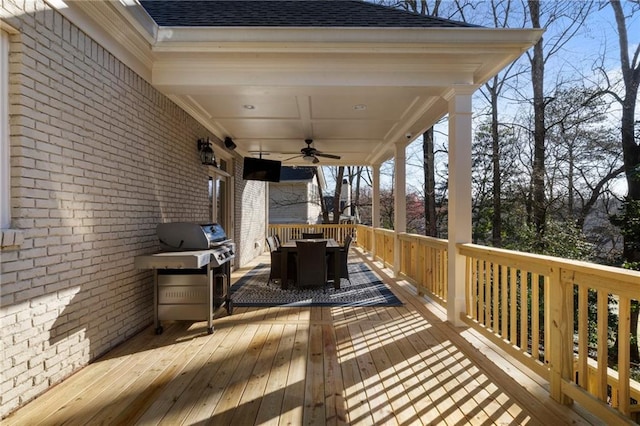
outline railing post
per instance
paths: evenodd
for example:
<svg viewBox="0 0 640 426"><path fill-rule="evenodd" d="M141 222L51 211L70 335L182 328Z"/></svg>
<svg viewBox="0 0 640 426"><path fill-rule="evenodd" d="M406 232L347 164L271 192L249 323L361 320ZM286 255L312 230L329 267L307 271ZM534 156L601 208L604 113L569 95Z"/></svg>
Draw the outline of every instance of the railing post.
<svg viewBox="0 0 640 426"><path fill-rule="evenodd" d="M550 334L550 347L545 349L550 351L550 393L552 398L562 404L568 405L572 403L572 399L566 396L562 390L562 384L565 380L570 381L573 373L573 280L563 277L562 269L554 264L550 278L548 305L545 309L550 309L550 322L548 326Z"/></svg>

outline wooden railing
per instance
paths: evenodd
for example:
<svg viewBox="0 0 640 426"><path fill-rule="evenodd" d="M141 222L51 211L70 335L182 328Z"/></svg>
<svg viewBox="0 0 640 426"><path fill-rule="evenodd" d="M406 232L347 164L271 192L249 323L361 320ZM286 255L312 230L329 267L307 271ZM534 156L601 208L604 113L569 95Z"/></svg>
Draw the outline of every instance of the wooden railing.
<svg viewBox="0 0 640 426"><path fill-rule="evenodd" d="M460 248L460 253L467 257L466 300L467 322L483 331L497 343L503 344L511 354L521 359L532 369L549 380L549 353L543 349L549 347L549 333L544 332L545 326L549 324L549 310L544 308L548 306L549 288L549 278L552 273L551 265L545 260L537 256L499 250L478 246L465 245Z"/></svg>
<svg viewBox="0 0 640 426"><path fill-rule="evenodd" d="M448 267L448 256L447 241L439 239L412 234L403 233L399 235L401 251L400 275L416 286L419 295L427 295L444 306L446 305L447 295Z"/></svg>
<svg viewBox="0 0 640 426"><path fill-rule="evenodd" d="M370 253L374 252L373 251L374 229L373 227L362 225L356 225L356 236L354 241L357 246Z"/></svg>
<svg viewBox="0 0 640 426"><path fill-rule="evenodd" d="M621 421L619 414L637 421L640 410L640 383L630 377L630 318L632 301L640 299L640 274L633 271L565 259L464 244L457 248L467 259L466 290L467 312L466 321L538 373L550 381L552 396L557 400L566 402L575 400L611 425ZM617 357L609 353L613 340L617 341ZM617 371L609 367L609 358L613 358ZM617 320L617 326L608 323L611 318ZM613 337L608 333L613 327Z"/></svg>
<svg viewBox="0 0 640 426"><path fill-rule="evenodd" d="M375 228L373 232L375 243L375 249L374 254L376 259L381 261L387 267L394 267L395 239L395 233L391 230L379 228Z"/></svg>
<svg viewBox="0 0 640 426"><path fill-rule="evenodd" d="M310 225L304 224L269 224L269 235L273 236L277 235L283 244L288 241L302 238L302 233L315 233L322 232L325 238L335 239L339 244L343 244L346 235L350 234L354 238L356 238L356 225L348 224L314 224Z"/></svg>
<svg viewBox="0 0 640 426"><path fill-rule="evenodd" d="M469 244L457 245L458 254L466 257L466 313L462 320L549 381L551 394L556 400L567 403L573 399L609 424L640 420L640 383L631 377L630 358L630 319L632 304L640 298L640 273L616 268L559 258L504 250ZM398 270L400 277L415 285L419 294L425 293L443 305L447 303L448 241L359 225L270 225L270 233L279 235L284 241L299 237L303 231L324 231L326 236L342 241L347 232L353 234L355 245L373 254L375 259L390 267L394 266L396 239L400 248ZM609 366L609 352L613 339L617 340L618 353L613 368ZM617 321L613 336L609 334L611 318Z"/></svg>

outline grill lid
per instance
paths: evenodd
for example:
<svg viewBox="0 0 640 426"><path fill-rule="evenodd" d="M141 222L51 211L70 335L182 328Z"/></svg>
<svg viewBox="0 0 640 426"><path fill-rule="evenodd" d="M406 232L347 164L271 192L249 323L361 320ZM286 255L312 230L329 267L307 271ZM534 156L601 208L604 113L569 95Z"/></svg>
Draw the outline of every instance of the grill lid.
<svg viewBox="0 0 640 426"><path fill-rule="evenodd" d="M162 250L173 251L200 250L208 249L227 240L226 234L221 225L215 223L207 224L200 224L185 222L174 222L172 223L162 223L157 226L157 233Z"/></svg>

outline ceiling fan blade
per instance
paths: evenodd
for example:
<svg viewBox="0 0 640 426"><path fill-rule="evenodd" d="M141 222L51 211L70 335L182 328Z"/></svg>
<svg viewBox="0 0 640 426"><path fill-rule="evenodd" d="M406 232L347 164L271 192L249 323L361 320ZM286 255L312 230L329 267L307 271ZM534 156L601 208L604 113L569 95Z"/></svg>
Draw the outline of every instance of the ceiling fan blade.
<svg viewBox="0 0 640 426"><path fill-rule="evenodd" d="M337 155L321 153L321 152L316 151L315 154L317 156L329 158L334 159L341 159L341 157Z"/></svg>
<svg viewBox="0 0 640 426"><path fill-rule="evenodd" d="M312 164L318 164L320 162L318 158L315 156L314 155L312 162Z"/></svg>
<svg viewBox="0 0 640 426"><path fill-rule="evenodd" d="M295 155L295 156L288 158L282 161L289 161L296 158L301 157L303 156L301 155Z"/></svg>

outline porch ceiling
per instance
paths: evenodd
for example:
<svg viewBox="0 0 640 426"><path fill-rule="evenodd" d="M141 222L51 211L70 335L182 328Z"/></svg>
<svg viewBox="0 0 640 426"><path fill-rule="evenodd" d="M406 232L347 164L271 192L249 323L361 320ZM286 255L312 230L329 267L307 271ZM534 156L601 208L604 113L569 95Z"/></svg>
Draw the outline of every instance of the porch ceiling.
<svg viewBox="0 0 640 426"><path fill-rule="evenodd" d="M528 49L542 34L536 30L499 30L473 27L451 28L257 27L159 27L137 3L124 2L69 2L69 6L87 15L129 52L143 76L220 138L231 137L242 155L284 160L286 165L307 164L298 155L306 139L313 139L316 150L341 156L340 160L320 158L323 165L363 165L378 164L392 157L395 142L408 143L447 113L447 97L458 87L477 88Z"/></svg>

